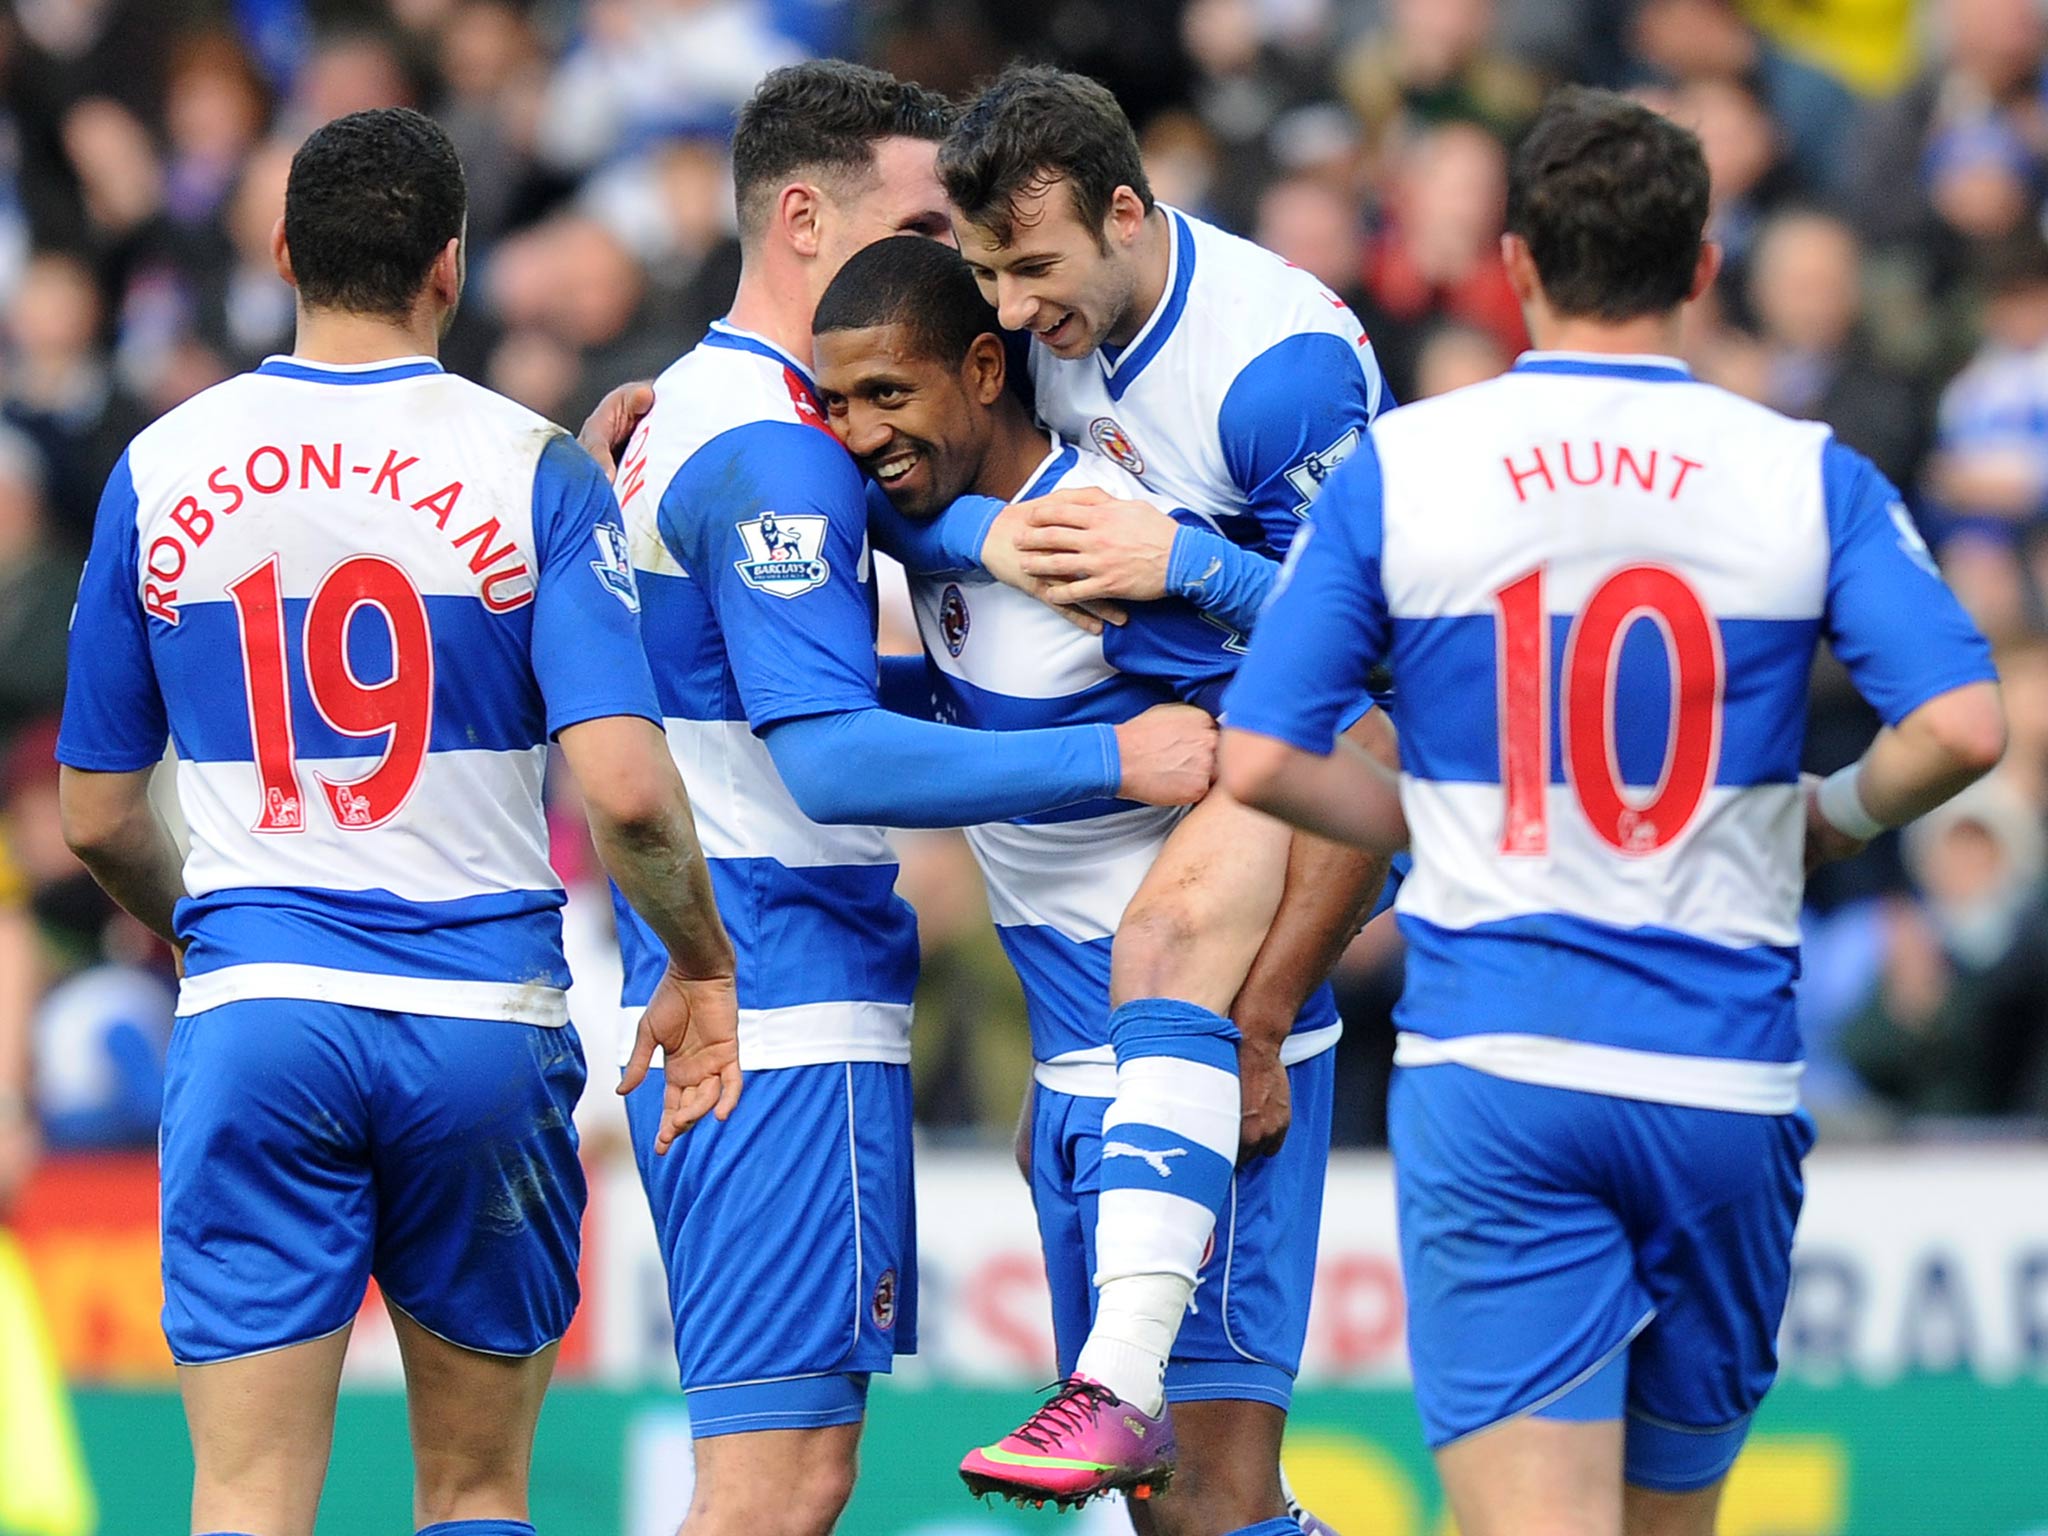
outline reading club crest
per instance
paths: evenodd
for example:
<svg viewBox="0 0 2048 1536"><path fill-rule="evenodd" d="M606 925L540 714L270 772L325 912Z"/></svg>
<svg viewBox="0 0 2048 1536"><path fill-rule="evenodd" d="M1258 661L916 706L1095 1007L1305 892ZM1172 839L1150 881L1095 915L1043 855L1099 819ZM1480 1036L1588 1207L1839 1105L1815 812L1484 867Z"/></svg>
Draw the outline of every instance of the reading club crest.
<svg viewBox="0 0 2048 1536"><path fill-rule="evenodd" d="M736 524L748 557L734 563L743 581L749 586L779 598L791 599L824 585L830 578L830 568L822 553L829 519L820 515L784 515L765 511L760 517Z"/></svg>
<svg viewBox="0 0 2048 1536"><path fill-rule="evenodd" d="M943 640L950 655L956 658L962 655L971 624L971 619L962 590L958 584L948 584L942 595L939 610L939 622Z"/></svg>
<svg viewBox="0 0 2048 1536"><path fill-rule="evenodd" d="M885 1331L892 1329L896 1319L897 1305L897 1284L895 1271L891 1269L885 1271L878 1281L874 1291L871 1306L871 1315L877 1327Z"/></svg>
<svg viewBox="0 0 2048 1536"><path fill-rule="evenodd" d="M1135 475L1143 475L1144 461L1130 438L1114 419L1106 416L1096 418L1090 423L1090 436L1101 452Z"/></svg>

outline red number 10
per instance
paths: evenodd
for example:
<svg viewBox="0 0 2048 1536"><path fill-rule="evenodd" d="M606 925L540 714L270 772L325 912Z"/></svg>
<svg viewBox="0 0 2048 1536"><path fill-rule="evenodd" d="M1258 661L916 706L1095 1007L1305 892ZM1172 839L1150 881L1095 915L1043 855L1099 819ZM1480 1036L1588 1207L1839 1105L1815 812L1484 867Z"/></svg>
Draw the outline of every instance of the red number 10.
<svg viewBox="0 0 2048 1536"><path fill-rule="evenodd" d="M309 692L324 721L337 732L357 738L389 734L382 756L368 774L345 783L314 773L336 825L349 831L380 827L400 809L418 783L432 732L433 652L425 604L405 570L386 558L364 555L346 560L329 571L315 590L305 616L302 652ZM249 717L262 801L255 832L288 833L304 830L303 800L294 744L278 556L274 555L228 587L237 611ZM356 612L365 606L377 609L388 629L392 658L391 676L368 686L355 677L347 654L348 631Z"/></svg>
<svg viewBox="0 0 2048 1536"><path fill-rule="evenodd" d="M1638 565L1618 570L1601 583L1568 628L1559 716L1567 780L1589 825L1602 842L1625 854L1647 854L1672 844L1696 815L1717 770L1726 663L1718 627L1694 589L1678 573L1662 566ZM1495 593L1502 780L1505 798L1501 853L1532 855L1548 852L1550 624L1543 597L1544 570L1540 566ZM1615 743L1616 674L1622 641L1638 618L1649 618L1661 632L1672 680L1670 722L1659 781L1646 800L1632 804L1622 784Z"/></svg>

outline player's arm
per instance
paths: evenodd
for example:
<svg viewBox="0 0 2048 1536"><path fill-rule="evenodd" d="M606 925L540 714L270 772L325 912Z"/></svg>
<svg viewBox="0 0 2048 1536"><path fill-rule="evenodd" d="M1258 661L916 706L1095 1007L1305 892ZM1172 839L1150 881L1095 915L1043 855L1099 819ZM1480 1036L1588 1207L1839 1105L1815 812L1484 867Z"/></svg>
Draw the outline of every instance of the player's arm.
<svg viewBox="0 0 2048 1536"><path fill-rule="evenodd" d="M1337 733L1364 694L1367 674L1386 649L1390 626L1380 580L1381 490L1378 460L1368 437L1332 482L1312 528L1296 538L1277 591L1227 697L1222 782L1234 797L1306 831L1373 853L1391 853L1406 845L1407 830L1399 802L1398 777L1362 747Z"/></svg>
<svg viewBox="0 0 2048 1536"><path fill-rule="evenodd" d="M1308 998L1328 977L1348 945L1370 917L1387 881L1390 856L1297 831L1293 840L1280 904L1230 1012L1242 1035L1240 1075L1244 1085L1244 1117L1240 1134L1240 1161L1277 1152L1292 1122L1288 1080L1279 1052ZM1383 711L1373 710L1351 727L1345 737L1391 770L1397 766L1395 739Z"/></svg>
<svg viewBox="0 0 2048 1536"><path fill-rule="evenodd" d="M662 495L661 528L677 557L706 584L745 710L801 810L814 821L916 827L959 826L1034 814L1117 793L1161 804L1187 803L1206 792L1214 747L1207 717L1186 709L1162 709L1116 729L1096 725L1013 732L975 731L894 714L881 706L870 606L862 577L868 511L858 470L829 435L794 424L760 423L726 434L698 454ZM770 515L803 569L787 580L780 564L761 559L762 520Z"/></svg>
<svg viewBox="0 0 2048 1536"><path fill-rule="evenodd" d="M59 780L60 814L66 842L113 901L176 949L180 947L174 923L174 908L185 896L179 850L149 803L150 768L121 772L99 772L62 765Z"/></svg>
<svg viewBox="0 0 2048 1536"><path fill-rule="evenodd" d="M126 454L122 455L104 488L71 626L63 718L58 741L60 817L67 843L116 903L177 948L173 910L184 894L178 849L148 803L148 782L168 739L167 717L149 651L138 580L137 531L138 503Z"/></svg>
<svg viewBox="0 0 2048 1536"><path fill-rule="evenodd" d="M685 790L667 745L637 622L637 599L616 504L599 467L567 437L556 437L543 450L534 481L534 522L541 566L535 594L530 655L546 707L547 724L581 790L598 855L620 889L668 949L668 968L643 1016L620 1091L630 1091L644 1076L657 1044L665 1050L666 1104L656 1143L659 1151L708 1112L725 1119L740 1094L734 954L718 912Z"/></svg>
<svg viewBox="0 0 2048 1536"><path fill-rule="evenodd" d="M1369 347L1330 333L1312 332L1286 337L1249 362L1233 381L1219 410L1217 424L1226 466L1272 551L1285 553L1334 471L1357 451L1383 402L1384 389Z"/></svg>
<svg viewBox="0 0 2048 1536"><path fill-rule="evenodd" d="M1825 620L1829 640L1859 690L1886 723L1859 762L1808 786L1808 865L1854 853L1881 830L1901 825L1947 800L1995 766L2006 746L2005 719L1989 647L1943 582L1892 486L1861 456L1831 440L1823 452L1823 480L1832 545Z"/></svg>

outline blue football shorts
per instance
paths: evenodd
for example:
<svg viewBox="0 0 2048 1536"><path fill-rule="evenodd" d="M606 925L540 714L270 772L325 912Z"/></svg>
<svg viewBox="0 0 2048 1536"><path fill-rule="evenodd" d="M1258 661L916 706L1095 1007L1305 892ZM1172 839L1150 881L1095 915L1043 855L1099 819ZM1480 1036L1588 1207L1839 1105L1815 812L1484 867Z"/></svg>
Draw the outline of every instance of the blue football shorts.
<svg viewBox="0 0 2048 1536"><path fill-rule="evenodd" d="M1428 1442L1434 1449L1525 1414L1579 1421L1625 1418L1626 1476L1635 1485L1674 1493L1706 1486L1726 1473L1776 1372L1775 1340L1788 1295L1793 1232L1803 1197L1801 1163L1815 1136L1805 1113L1768 1116L1689 1108L1515 1082L1452 1063L1396 1070L1388 1105L1416 1397Z"/></svg>
<svg viewBox="0 0 2048 1536"><path fill-rule="evenodd" d="M255 1354L330 1335L353 1322L373 1275L389 1301L431 1332L473 1351L530 1356L563 1336L578 1301L577 1265L586 1192L572 1113L585 1081L585 1061L574 1029L412 1014L324 1003L265 999L234 1002L176 1020L169 1047L160 1144L164 1328L175 1360L195 1366Z"/></svg>
<svg viewBox="0 0 2048 1536"><path fill-rule="evenodd" d="M1288 1069L1293 1122L1279 1152L1235 1169L1190 1309L1177 1338L1164 1382L1169 1401L1253 1400L1288 1409L1307 1329L1329 1148L1335 1053L1327 1050ZM1031 1183L1051 1295L1059 1373L1071 1374L1095 1312L1095 1232L1100 1185L1102 1120L1111 1099L1065 1094L1034 1084Z"/></svg>
<svg viewBox="0 0 2048 1536"><path fill-rule="evenodd" d="M891 1371L894 1355L915 1352L917 1292L909 1066L853 1061L747 1072L738 1106L725 1123L707 1117L658 1156L653 1149L664 1088L658 1068L627 1099L628 1124L667 1273L680 1374L694 1437L853 1423L863 1417L869 1373Z"/></svg>

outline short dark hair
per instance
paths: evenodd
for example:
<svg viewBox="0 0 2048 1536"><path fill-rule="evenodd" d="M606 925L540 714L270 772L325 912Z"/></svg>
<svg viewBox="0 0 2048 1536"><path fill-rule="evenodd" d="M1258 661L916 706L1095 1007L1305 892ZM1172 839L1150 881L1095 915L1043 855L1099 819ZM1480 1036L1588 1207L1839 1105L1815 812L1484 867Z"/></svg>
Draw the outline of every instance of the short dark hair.
<svg viewBox="0 0 2048 1536"><path fill-rule="evenodd" d="M383 316L410 312L436 256L463 231L467 188L459 158L447 134L427 116L407 108L380 108L339 117L316 130L297 150L290 167L284 207L285 234L298 291L306 305Z"/></svg>
<svg viewBox="0 0 2048 1536"><path fill-rule="evenodd" d="M738 112L732 154L737 211L743 235L758 231L768 217L768 199L802 169L814 169L848 181L872 171L876 143L892 136L939 142L952 126L954 109L943 96L874 69L838 60L819 59L780 68L769 73Z"/></svg>
<svg viewBox="0 0 2048 1536"><path fill-rule="evenodd" d="M1015 236L1015 199L1057 178L1066 181L1078 217L1100 241L1116 187L1129 185L1149 214L1155 203L1135 133L1112 92L1092 78L1046 66L1012 66L982 91L941 146L938 171L949 196L968 221L991 232L1005 245Z"/></svg>
<svg viewBox="0 0 2048 1536"><path fill-rule="evenodd" d="M1696 135L1623 95L1569 86L1551 95L1512 157L1505 228L1527 242L1549 304L1561 314L1618 322L1673 309L1685 301L1692 285L1708 211L1709 175Z"/></svg>
<svg viewBox="0 0 2048 1536"><path fill-rule="evenodd" d="M893 324L903 324L920 355L957 368L978 336L1001 331L996 313L983 296L965 260L950 247L925 237L904 235L881 239L856 252L841 268L822 295L813 322L813 335Z"/></svg>

